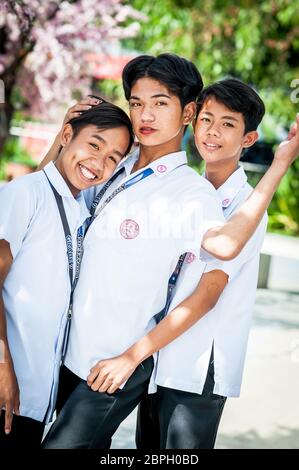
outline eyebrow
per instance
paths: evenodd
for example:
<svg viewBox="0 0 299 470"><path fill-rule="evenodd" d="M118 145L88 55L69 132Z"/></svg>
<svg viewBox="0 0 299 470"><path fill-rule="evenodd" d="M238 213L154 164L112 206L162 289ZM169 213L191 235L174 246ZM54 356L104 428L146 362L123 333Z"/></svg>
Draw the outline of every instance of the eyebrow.
<svg viewBox="0 0 299 470"><path fill-rule="evenodd" d="M239 122L239 120L231 116L221 116L221 119L225 119L230 120L237 122ZM210 116L214 116L213 113L211 113L207 111L201 111L201 112Z"/></svg>
<svg viewBox="0 0 299 470"><path fill-rule="evenodd" d="M107 144L107 141L105 139L98 135L96 134L92 134L94 135L90 136L98 140L104 144ZM124 155L122 153L115 149L113 149L113 153L118 155L121 158L123 158Z"/></svg>
<svg viewBox="0 0 299 470"><path fill-rule="evenodd" d="M172 98L168 95L163 93L157 93L159 94L152 95L151 98L152 98L164 97L169 99ZM137 96L131 96L130 99L140 100L141 99Z"/></svg>

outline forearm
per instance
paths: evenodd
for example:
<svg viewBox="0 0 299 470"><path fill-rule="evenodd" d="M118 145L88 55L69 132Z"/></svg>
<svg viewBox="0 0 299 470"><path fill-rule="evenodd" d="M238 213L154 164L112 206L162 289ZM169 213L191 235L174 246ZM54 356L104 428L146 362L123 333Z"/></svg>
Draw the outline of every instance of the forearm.
<svg viewBox="0 0 299 470"><path fill-rule="evenodd" d="M256 229L269 205L277 187L289 167L279 162L274 162L258 184L247 200L243 204L237 212L221 227L217 227L209 230L203 238L202 247L208 252L218 259L227 260L235 258L241 251Z"/></svg>
<svg viewBox="0 0 299 470"><path fill-rule="evenodd" d="M170 343L186 331L215 306L227 282L227 275L219 271L220 276L211 282L207 276L201 280L195 292L182 302L145 336L128 349L125 353L132 357L138 365L144 360Z"/></svg>
<svg viewBox="0 0 299 470"><path fill-rule="evenodd" d="M37 169L37 171L41 170L51 161L55 161L57 158L61 147L60 140L60 132L56 137L51 147L44 158L39 165Z"/></svg>

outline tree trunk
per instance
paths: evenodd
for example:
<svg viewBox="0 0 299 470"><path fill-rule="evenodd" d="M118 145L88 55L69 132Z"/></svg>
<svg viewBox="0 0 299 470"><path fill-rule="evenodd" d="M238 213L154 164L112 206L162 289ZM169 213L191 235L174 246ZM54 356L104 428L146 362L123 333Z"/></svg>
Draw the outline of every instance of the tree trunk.
<svg viewBox="0 0 299 470"><path fill-rule="evenodd" d="M10 74L10 76L2 75L1 79L4 83L4 96L5 100L4 103L0 104L0 160L3 156L2 153L5 142L9 135L10 124L13 116L13 111L14 111L13 107L11 103L12 99L12 93L16 78L17 70L14 75Z"/></svg>

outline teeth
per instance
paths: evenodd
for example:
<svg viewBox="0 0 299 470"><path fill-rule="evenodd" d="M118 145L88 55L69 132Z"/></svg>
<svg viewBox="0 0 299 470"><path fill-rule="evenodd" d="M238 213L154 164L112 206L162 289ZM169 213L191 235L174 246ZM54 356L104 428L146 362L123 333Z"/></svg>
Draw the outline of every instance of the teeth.
<svg viewBox="0 0 299 470"><path fill-rule="evenodd" d="M96 175L95 175L85 167L83 165L79 165L81 171L84 177L88 178L86 179L94 180L96 177Z"/></svg>
<svg viewBox="0 0 299 470"><path fill-rule="evenodd" d="M219 146L220 145L212 144L207 144L206 142L206 146L212 148L218 148Z"/></svg>

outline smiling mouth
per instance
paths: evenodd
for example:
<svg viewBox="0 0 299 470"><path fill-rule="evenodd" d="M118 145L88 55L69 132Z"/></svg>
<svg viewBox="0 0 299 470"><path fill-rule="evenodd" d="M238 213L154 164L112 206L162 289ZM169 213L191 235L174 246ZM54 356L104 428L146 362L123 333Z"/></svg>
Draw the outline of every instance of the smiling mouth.
<svg viewBox="0 0 299 470"><path fill-rule="evenodd" d="M211 151L215 150L219 150L217 149L221 148L221 146L217 144L207 143L205 142L203 143L206 149Z"/></svg>
<svg viewBox="0 0 299 470"><path fill-rule="evenodd" d="M89 179L87 180L92 181L96 179L97 177L98 176L89 169L81 164L79 164L80 171L84 178Z"/></svg>

